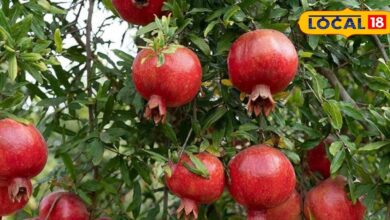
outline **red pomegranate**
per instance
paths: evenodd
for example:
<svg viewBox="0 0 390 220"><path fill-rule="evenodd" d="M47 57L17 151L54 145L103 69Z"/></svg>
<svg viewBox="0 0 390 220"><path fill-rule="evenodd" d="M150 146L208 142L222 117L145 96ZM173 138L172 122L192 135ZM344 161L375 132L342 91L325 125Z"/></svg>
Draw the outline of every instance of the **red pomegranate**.
<svg viewBox="0 0 390 220"><path fill-rule="evenodd" d="M140 25L146 25L154 20L155 16L159 17L163 15L162 8L165 0L113 0L113 4L116 9L122 18L128 22L133 24Z"/></svg>
<svg viewBox="0 0 390 220"><path fill-rule="evenodd" d="M161 121L164 122L166 118L166 107L177 107L185 104L191 101L196 95L200 89L202 77L202 70L200 62L196 54L189 49L184 47L175 45L176 46L170 46L165 50L169 50L173 49L174 52L164 54L165 61L162 65L158 65L158 57L160 52L156 52L151 49L144 49L139 53L134 61L132 77L134 83L137 90L145 99L149 100L145 112L145 117L149 119L152 118L157 124Z"/></svg>
<svg viewBox="0 0 390 220"><path fill-rule="evenodd" d="M31 185L30 178L34 177L42 171L46 163L48 155L47 147L45 141L38 130L34 126L22 124L11 119L1 119L0 124L0 187L8 187L9 196L12 200L18 197L23 197L27 202L31 192Z"/></svg>
<svg viewBox="0 0 390 220"><path fill-rule="evenodd" d="M15 186L14 188L6 186L1 185L0 188L0 220L2 215L3 216L4 216L12 214L17 211L23 208L28 202L32 192L32 185L30 180L18 178L19 179L14 179L9 183L11 186Z"/></svg>
<svg viewBox="0 0 390 220"><path fill-rule="evenodd" d="M170 164L171 176L166 176L166 183L171 192L181 199L181 204L177 211L179 217L184 211L186 219L192 215L193 215L196 220L198 216L198 208L199 204L209 204L217 200L223 192L225 183L224 169L222 164L218 158L208 153L202 153L195 155L204 165L208 171L209 174L208 178L199 176L189 171L183 164L193 165L190 159L187 155L183 155L178 163L179 164Z"/></svg>
<svg viewBox="0 0 390 220"><path fill-rule="evenodd" d="M344 188L346 184L345 178L341 176L337 176L335 180L329 178L322 182L317 186L309 191L306 197L304 204L304 214L307 219L324 220L364 220L365 209L364 204L363 206L359 200L355 205L349 200Z"/></svg>
<svg viewBox="0 0 390 220"><path fill-rule="evenodd" d="M236 88L245 93L250 94L247 107L250 114L254 112L257 117L261 112L266 116L272 111L275 105L272 95L285 89L293 79L297 71L298 65L298 58L296 50L294 46L288 38L280 32L273 30L257 30L249 32L241 36L233 43L228 56L228 69L231 81Z"/></svg>
<svg viewBox="0 0 390 220"><path fill-rule="evenodd" d="M310 171L315 172L319 172L323 177L328 178L330 175L330 162L327 156L325 147L326 147L325 143L323 142L322 141L319 145L312 149L308 151L307 156L307 160Z"/></svg>
<svg viewBox="0 0 390 220"><path fill-rule="evenodd" d="M269 209L266 210L265 219L268 220L301 220L301 211L302 207L301 202L301 198L298 192L294 191L287 201L273 208Z"/></svg>
<svg viewBox="0 0 390 220"><path fill-rule="evenodd" d="M296 183L296 179L294 169L292 165L285 155L280 151L265 145L255 145L244 150L239 153L230 161L229 166L230 180L228 186L232 197L239 203L245 206L248 210L248 219L264 219L265 215L266 209L273 208L283 203L290 197L294 190Z"/></svg>
<svg viewBox="0 0 390 220"><path fill-rule="evenodd" d="M48 195L41 201L39 209L39 218L47 220L89 220L89 213L85 205L79 197L72 193L60 191L54 192Z"/></svg>

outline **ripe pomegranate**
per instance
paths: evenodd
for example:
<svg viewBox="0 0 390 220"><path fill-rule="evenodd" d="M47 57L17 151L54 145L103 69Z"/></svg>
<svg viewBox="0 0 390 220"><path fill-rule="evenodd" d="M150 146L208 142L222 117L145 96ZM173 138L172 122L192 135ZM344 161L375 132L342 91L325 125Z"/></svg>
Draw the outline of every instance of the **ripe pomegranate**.
<svg viewBox="0 0 390 220"><path fill-rule="evenodd" d="M113 4L116 9L122 18L128 22L138 25L146 25L154 20L155 16L159 17L163 15L162 8L165 0L113 0Z"/></svg>
<svg viewBox="0 0 390 220"><path fill-rule="evenodd" d="M199 204L209 204L217 200L223 192L225 183L224 169L222 164L218 158L208 153L201 153L196 155L195 155L204 165L208 171L209 175L208 178L204 178L189 171L183 164L193 165L190 159L187 155L183 155L177 164L169 164L171 171L171 175L165 177L167 185L170 191L181 199L181 204L177 211L178 216L180 216L184 210L186 220L192 214L196 220L198 216L198 208Z"/></svg>
<svg viewBox="0 0 390 220"><path fill-rule="evenodd" d="M265 214L266 218L264 219L269 220L301 220L301 211L302 207L301 202L301 198L298 192L294 191L293 193L286 202L282 203L282 204L270 209L267 209Z"/></svg>
<svg viewBox="0 0 390 220"><path fill-rule="evenodd" d="M307 219L324 220L364 220L365 208L359 200L355 205L349 200L344 188L346 184L345 178L341 176L337 176L336 179L329 178L322 182L318 185L309 191L306 197L304 204L304 214Z"/></svg>
<svg viewBox="0 0 390 220"><path fill-rule="evenodd" d="M280 32L273 30L257 30L246 33L238 38L233 44L228 55L228 69L231 81L236 88L245 93L249 94L248 111L251 115L254 112L257 117L262 112L266 117L272 111L275 106L275 102L272 97L273 94L284 90L293 79L297 71L298 65L298 58L296 50L294 46L288 38Z"/></svg>
<svg viewBox="0 0 390 220"><path fill-rule="evenodd" d="M273 208L283 203L290 197L294 190L296 183L296 179L294 169L292 165L285 155L280 151L265 145L260 144L247 148L239 153L230 161L229 166L230 180L228 186L230 192L233 198L239 203L245 206L248 210L248 219L252 220L265 218L266 209Z"/></svg>
<svg viewBox="0 0 390 220"><path fill-rule="evenodd" d="M17 200L19 205L22 197L27 202L31 193L31 185L30 178L31 178L39 174L43 169L46 163L48 155L48 151L45 141L38 130L33 125L25 125L10 119L1 119L0 124L0 187L7 187L9 193L8 197L13 201Z"/></svg>
<svg viewBox="0 0 390 220"><path fill-rule="evenodd" d="M78 196L72 193L60 191L54 192L48 195L41 201L39 209L39 218L47 220L89 220L89 213L85 205Z"/></svg>
<svg viewBox="0 0 390 220"><path fill-rule="evenodd" d="M326 147L325 143L323 142L322 141L319 145L312 149L308 151L307 156L307 160L310 171L315 172L319 172L323 177L328 178L330 175L330 162L327 156L325 147Z"/></svg>
<svg viewBox="0 0 390 220"><path fill-rule="evenodd" d="M160 67L158 64L158 56L163 52L156 52L151 49L144 49L139 53L134 61L132 78L137 90L145 99L149 100L145 112L145 117L149 119L152 118L157 125L160 121L164 122L166 119L166 107L177 107L185 104L189 102L195 97L201 86L202 74L202 70L200 62L196 54L186 47L174 45L176 46L169 46L166 50L173 50L174 52L164 54L164 62Z"/></svg>
<svg viewBox="0 0 390 220"><path fill-rule="evenodd" d="M31 181L26 179L18 178L19 179L14 179L9 183L11 186L15 186L17 188L9 187L7 186L9 185L1 185L0 188L0 220L2 215L3 216L4 216L12 214L17 211L23 208L27 203L28 202L32 192L32 186Z"/></svg>

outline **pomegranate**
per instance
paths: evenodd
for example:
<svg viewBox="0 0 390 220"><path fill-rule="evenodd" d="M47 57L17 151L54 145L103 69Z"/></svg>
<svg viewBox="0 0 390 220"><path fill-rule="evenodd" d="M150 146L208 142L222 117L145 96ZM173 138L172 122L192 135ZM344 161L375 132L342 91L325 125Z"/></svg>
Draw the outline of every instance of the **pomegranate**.
<svg viewBox="0 0 390 220"><path fill-rule="evenodd" d="M113 0L113 4L116 9L122 18L128 22L138 25L146 25L154 20L155 16L159 17L163 15L162 8L165 0Z"/></svg>
<svg viewBox="0 0 390 220"><path fill-rule="evenodd" d="M169 164L171 171L172 171L170 176L166 175L165 180L170 191L181 199L181 204L177 211L178 216L181 216L184 210L186 220L192 214L196 220L198 216L198 208L199 204L209 204L217 200L223 192L225 183L224 169L222 164L218 158L208 153L201 153L194 156L197 158L204 164L209 174L207 178L195 174L189 171L184 165L186 164L193 165L190 159L187 155L183 155L177 164Z"/></svg>
<svg viewBox="0 0 390 220"><path fill-rule="evenodd" d="M265 145L260 144L248 148L240 152L230 161L229 166L230 180L228 186L230 192L233 198L239 203L245 206L248 210L248 219L252 220L265 218L266 209L274 208L287 200L293 193L296 183L296 179L294 169L292 165L285 155L280 151Z"/></svg>
<svg viewBox="0 0 390 220"><path fill-rule="evenodd" d="M298 192L294 191L287 201L273 208L269 209L266 210L265 219L268 220L301 220L301 211L302 207L301 202L301 198Z"/></svg>
<svg viewBox="0 0 390 220"><path fill-rule="evenodd" d="M263 30L257 30L246 33L238 38L233 44L228 55L228 69L231 81L236 88L245 93L249 94L249 101L247 106L249 114L255 113L256 117L262 112L266 116L275 108L275 102L272 97L273 94L284 90L293 79L297 71L298 65L298 58L296 50L294 46L288 38L280 32L273 30Z"/></svg>
<svg viewBox="0 0 390 220"><path fill-rule="evenodd" d="M19 205L22 197L27 202L31 192L31 185L30 178L31 178L39 174L43 169L46 163L48 155L48 151L45 141L38 130L33 125L25 125L10 119L1 119L0 124L0 187L8 187L9 197L12 201L17 200Z"/></svg>
<svg viewBox="0 0 390 220"><path fill-rule="evenodd" d="M163 52L156 52L151 49L144 49L139 53L134 61L132 78L135 85L136 89L145 99L149 100L145 110L145 117L149 119L152 118L157 125L160 121L165 122L166 116L166 107L177 107L185 104L191 101L196 95L200 89L202 77L202 70L200 62L195 53L189 49L182 46L172 45L165 49L172 52L163 54L165 62L161 65L158 64L158 58Z"/></svg>
<svg viewBox="0 0 390 220"><path fill-rule="evenodd" d="M4 216L12 214L17 211L23 208L27 203L28 202L32 192L32 185L30 180L18 178L19 179L14 179L8 184L17 188L11 188L6 185L7 186L0 186L0 220L2 215L3 216Z"/></svg>
<svg viewBox="0 0 390 220"><path fill-rule="evenodd" d="M325 147L326 147L325 143L323 142L322 141L319 145L312 149L308 151L307 156L307 160L310 171L315 172L319 172L323 177L328 178L330 175L330 162L327 156Z"/></svg>
<svg viewBox="0 0 390 220"><path fill-rule="evenodd" d="M79 197L72 193L60 191L54 192L48 195L41 201L39 209L39 218L47 220L89 220L89 213L86 207Z"/></svg>
<svg viewBox="0 0 390 220"><path fill-rule="evenodd" d="M324 220L364 220L365 208L359 200L355 205L349 200L344 188L346 184L345 178L341 176L337 176L336 179L329 178L325 180L315 187L309 191L306 197L304 204L304 214L307 219Z"/></svg>

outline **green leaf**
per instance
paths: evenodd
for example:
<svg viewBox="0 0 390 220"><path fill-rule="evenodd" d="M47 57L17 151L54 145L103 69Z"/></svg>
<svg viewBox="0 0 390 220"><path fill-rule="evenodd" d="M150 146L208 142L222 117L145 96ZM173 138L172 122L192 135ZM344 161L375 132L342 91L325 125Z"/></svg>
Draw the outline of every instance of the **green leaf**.
<svg viewBox="0 0 390 220"><path fill-rule="evenodd" d="M17 76L18 68L17 60L15 55L11 55L8 59L8 74L10 79L14 81L15 80Z"/></svg>
<svg viewBox="0 0 390 220"><path fill-rule="evenodd" d="M205 27L204 33L204 37L208 37L206 36L213 30L216 25L217 24L221 22L219 20L215 20L215 21L210 22L206 28Z"/></svg>
<svg viewBox="0 0 390 220"><path fill-rule="evenodd" d="M96 166L99 165L103 158L104 151L104 147L102 143L97 139L95 139L90 143L88 145L88 149L92 159L92 163Z"/></svg>
<svg viewBox="0 0 390 220"><path fill-rule="evenodd" d="M156 23L153 22L149 24L145 26L144 26L139 29L138 30L136 34L138 36L140 36L150 32L157 29L158 27Z"/></svg>
<svg viewBox="0 0 390 220"><path fill-rule="evenodd" d="M62 43L61 32L59 28L58 27L55 31L54 36L54 40L56 48L56 52L61 53L62 51Z"/></svg>
<svg viewBox="0 0 390 220"><path fill-rule="evenodd" d="M205 55L209 56L211 52L210 49L209 45L207 44L205 40L193 34L191 34L190 33L189 38Z"/></svg>
<svg viewBox="0 0 390 220"><path fill-rule="evenodd" d="M70 156L68 153L64 153L60 155L65 166L68 171L68 172L73 180L76 181L76 173L72 158Z"/></svg>
<svg viewBox="0 0 390 220"><path fill-rule="evenodd" d="M344 150L340 150L333 159L331 163L331 174L335 174L341 167L344 162L346 155Z"/></svg>
<svg viewBox="0 0 390 220"><path fill-rule="evenodd" d="M341 149L343 145L343 142L341 141L336 141L332 143L329 148L329 153L330 151L331 155L335 156Z"/></svg>
<svg viewBox="0 0 390 220"><path fill-rule="evenodd" d="M202 130L208 129L209 127L220 119L227 113L227 109L223 107L221 107L219 108L207 117L204 123Z"/></svg>
<svg viewBox="0 0 390 220"><path fill-rule="evenodd" d="M208 179L210 175L207 168L206 167L201 160L200 161L197 157L190 153L187 153L192 163L192 165L189 164L185 162L183 162L183 166L187 168L189 171L206 179Z"/></svg>
<svg viewBox="0 0 390 220"><path fill-rule="evenodd" d="M328 100L330 101L325 101L322 105L323 110L327 113L330 119L332 125L335 129L339 130L341 129L343 124L343 120L341 112L339 107L337 101L333 100Z"/></svg>
<svg viewBox="0 0 390 220"><path fill-rule="evenodd" d="M137 171L137 172L147 184L151 185L152 184L152 180L150 176L151 172L151 171L148 165L143 162L137 160L132 163L134 164L132 164Z"/></svg>
<svg viewBox="0 0 390 220"><path fill-rule="evenodd" d="M161 125L163 133L164 133L164 135L176 145L178 144L178 142L176 134L174 130L173 129L172 125L168 123L166 123Z"/></svg>
<svg viewBox="0 0 390 220"><path fill-rule="evenodd" d="M4 99L0 101L0 107L1 109L5 109L13 107L18 105L22 103L25 99L25 95L23 93L19 92L16 93L16 94L10 97L4 98Z"/></svg>
<svg viewBox="0 0 390 220"><path fill-rule="evenodd" d="M387 141L382 141L371 143L368 144L361 148L359 148L359 151L371 151L378 150L385 146L390 144L390 140L385 140Z"/></svg>
<svg viewBox="0 0 390 220"><path fill-rule="evenodd" d="M358 109L350 103L343 102L339 102L339 106L341 107L341 111L345 114L357 120L364 120L364 116L359 109Z"/></svg>
<svg viewBox="0 0 390 220"><path fill-rule="evenodd" d="M309 35L308 38L308 43L310 47L314 50L317 48L320 38L320 36L316 35Z"/></svg>

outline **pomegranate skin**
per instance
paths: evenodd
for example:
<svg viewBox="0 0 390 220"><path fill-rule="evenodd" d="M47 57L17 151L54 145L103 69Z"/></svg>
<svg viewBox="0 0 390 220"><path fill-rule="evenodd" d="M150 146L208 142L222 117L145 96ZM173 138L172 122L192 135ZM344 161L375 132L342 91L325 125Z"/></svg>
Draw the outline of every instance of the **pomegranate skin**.
<svg viewBox="0 0 390 220"><path fill-rule="evenodd" d="M165 60L161 66L158 66L158 54L151 49L143 49L137 56L134 61L132 69L133 69L132 78L136 89L145 99L149 100L145 112L145 117L154 119L156 123L165 120L166 107L177 107L188 103L196 96L201 86L202 80L202 70L200 62L195 53L189 49L181 46L178 46L174 52L169 54L164 54ZM159 112L153 112L156 108Z"/></svg>
<svg viewBox="0 0 390 220"><path fill-rule="evenodd" d="M43 169L47 161L48 151L45 141L38 130L32 125L25 125L10 119L0 120L0 155L2 155L0 158L0 180L9 180L15 178L32 178L39 174Z"/></svg>
<svg viewBox="0 0 390 220"><path fill-rule="evenodd" d="M317 220L363 220L365 213L365 208L359 200L355 205L348 198L347 194L344 189L346 183L345 178L341 176L337 176L334 180L330 178L325 180L315 187L309 191L306 197L304 204L304 213L306 218L310 220L310 216Z"/></svg>
<svg viewBox="0 0 390 220"><path fill-rule="evenodd" d="M287 37L279 31L265 29L263 30L255 30L242 35L233 43L228 56L228 66L230 78L233 84L241 91L250 94L256 85L263 84L269 86L272 93L276 93L285 89L295 76L298 66L298 57L295 47Z"/></svg>
<svg viewBox="0 0 390 220"><path fill-rule="evenodd" d="M39 209L39 219L56 220L89 220L89 213L85 205L78 196L72 193L59 191L60 192L53 192L48 195L41 201ZM53 211L49 214L50 209L54 205Z"/></svg>
<svg viewBox="0 0 390 220"><path fill-rule="evenodd" d="M273 30L264 29L262 30L257 30L246 33L239 37L233 44L229 52L228 59L228 70L231 81L236 88L245 93L250 94L248 106L248 110L251 115L254 112L257 117L262 112L266 116L275 108L275 102L272 97L272 94L279 92L285 89L294 78L298 68L298 56L295 47L287 37L281 32Z"/></svg>
<svg viewBox="0 0 390 220"><path fill-rule="evenodd" d="M230 161L229 165L230 181L228 185L229 190L233 198L239 203L245 206L248 210L248 212L261 211L278 206L287 200L293 192L296 184L296 179L294 169L292 165L285 155L280 151L265 145L260 144L247 148L239 153Z"/></svg>
<svg viewBox="0 0 390 220"><path fill-rule="evenodd" d="M155 16L160 17L164 14L162 11L163 3L164 5L165 0L113 0L113 4L116 9L122 18L128 22L133 24L140 25L146 25L155 20Z"/></svg>
<svg viewBox="0 0 390 220"><path fill-rule="evenodd" d="M166 183L170 191L181 199L182 203L178 210L178 215L184 210L187 216L192 212L196 220L198 207L199 204L209 204L215 201L220 197L224 190L225 182L225 177L223 164L221 162L218 158L208 153L200 153L195 155L205 166L209 173L209 178L204 178L193 173L183 166L183 162L192 165L190 158L186 155L182 156L178 164L170 164L170 168L172 172L171 176L165 176Z"/></svg>
<svg viewBox="0 0 390 220"><path fill-rule="evenodd" d="M319 145L312 149L308 151L307 156L307 160L310 171L315 172L319 172L323 177L328 178L330 175L330 165L331 163L327 156L325 147L326 147L325 143L321 142Z"/></svg>
<svg viewBox="0 0 390 220"><path fill-rule="evenodd" d="M301 209L302 211L301 197L297 191L294 191L292 195L289 198L289 199L280 205L277 206L266 211L266 220L301 220Z"/></svg>
<svg viewBox="0 0 390 220"><path fill-rule="evenodd" d="M8 186L0 186L0 220L2 215L3 216L10 215L23 208L28 202L32 192L32 185L30 180L26 181L25 180L23 191L24 193L19 196L14 197L16 198L11 199L10 195L9 188Z"/></svg>

